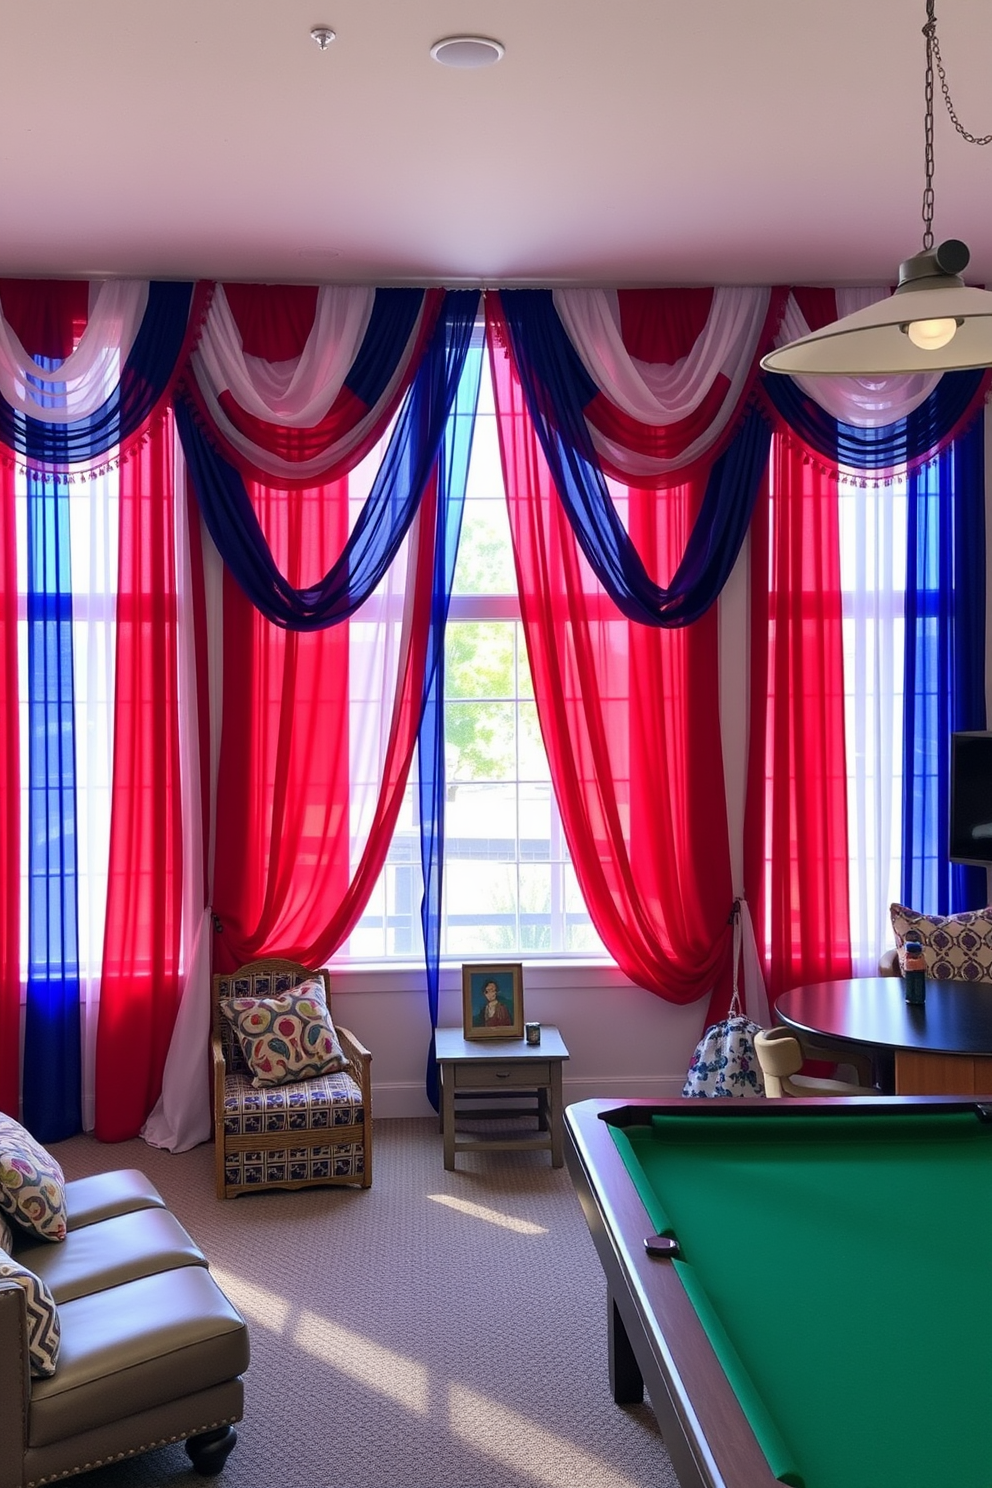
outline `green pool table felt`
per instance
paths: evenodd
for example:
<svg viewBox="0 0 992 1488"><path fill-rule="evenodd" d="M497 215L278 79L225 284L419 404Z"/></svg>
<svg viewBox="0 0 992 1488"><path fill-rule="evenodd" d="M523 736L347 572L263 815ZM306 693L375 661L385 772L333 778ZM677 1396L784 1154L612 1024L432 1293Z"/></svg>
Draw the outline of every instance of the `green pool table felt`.
<svg viewBox="0 0 992 1488"><path fill-rule="evenodd" d="M610 1129L655 1230L678 1238L681 1258L675 1264L776 1476L810 1488L988 1488L992 1485L992 1125L969 1112L946 1115L792 1117L787 1123L742 1115L730 1123L687 1114L653 1116L651 1125Z"/></svg>

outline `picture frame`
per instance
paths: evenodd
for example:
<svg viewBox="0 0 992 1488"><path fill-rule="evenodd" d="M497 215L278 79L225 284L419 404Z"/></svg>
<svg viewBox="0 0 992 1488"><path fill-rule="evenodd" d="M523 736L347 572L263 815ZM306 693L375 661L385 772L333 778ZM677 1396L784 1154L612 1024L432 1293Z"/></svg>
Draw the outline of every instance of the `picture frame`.
<svg viewBox="0 0 992 1488"><path fill-rule="evenodd" d="M462 964L463 1014L463 1034L466 1039L522 1039L524 1027L522 963L479 964ZM487 1008L494 1008L495 1012L487 1012Z"/></svg>

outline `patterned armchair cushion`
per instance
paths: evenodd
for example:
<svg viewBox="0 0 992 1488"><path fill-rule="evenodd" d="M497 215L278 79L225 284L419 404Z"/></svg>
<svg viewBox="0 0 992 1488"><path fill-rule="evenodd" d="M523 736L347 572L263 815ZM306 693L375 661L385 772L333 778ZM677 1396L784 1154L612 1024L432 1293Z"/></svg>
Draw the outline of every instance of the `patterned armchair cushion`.
<svg viewBox="0 0 992 1488"><path fill-rule="evenodd" d="M224 1137L238 1139L224 1155L225 1182L231 1187L246 1188L276 1184L324 1182L333 1179L360 1179L365 1171L365 1151L362 1136L365 1113L361 1088L349 1072L343 1071L275 1087L255 1088L247 1073L227 1071L224 1089ZM286 1142L275 1145L273 1139L284 1134ZM249 1139L257 1136L260 1147L253 1148Z"/></svg>
<svg viewBox="0 0 992 1488"><path fill-rule="evenodd" d="M362 1123L365 1115L361 1087L346 1070L302 1081L289 1083L276 1087L256 1087L245 1074L227 1072L224 1091L224 1132L230 1136L262 1135L323 1130L331 1131L330 1141L347 1141L349 1134L347 1130L336 1133L331 1129L353 1127Z"/></svg>
<svg viewBox="0 0 992 1488"><path fill-rule="evenodd" d="M66 1234L66 1201L64 1176L60 1164L12 1117L0 1113L0 1209L17 1224L42 1239L62 1242Z"/></svg>
<svg viewBox="0 0 992 1488"><path fill-rule="evenodd" d="M236 1031L244 1057L253 1076L253 1086L260 1088L305 1080L347 1068L348 1061L341 1048L327 1007L322 981L314 978L272 997L232 997L221 1000L222 1012Z"/></svg>
<svg viewBox="0 0 992 1488"><path fill-rule="evenodd" d="M49 1288L41 1278L18 1262L4 1250L0 1250L0 1279L13 1279L25 1291L27 1310L28 1354L31 1375L38 1377L50 1377L55 1373L61 1342L60 1323L56 1304Z"/></svg>
<svg viewBox="0 0 992 1488"><path fill-rule="evenodd" d="M923 915L899 904L890 905L890 916L901 964L906 939L918 939L922 946L927 976L933 979L992 983L992 908L946 916Z"/></svg>

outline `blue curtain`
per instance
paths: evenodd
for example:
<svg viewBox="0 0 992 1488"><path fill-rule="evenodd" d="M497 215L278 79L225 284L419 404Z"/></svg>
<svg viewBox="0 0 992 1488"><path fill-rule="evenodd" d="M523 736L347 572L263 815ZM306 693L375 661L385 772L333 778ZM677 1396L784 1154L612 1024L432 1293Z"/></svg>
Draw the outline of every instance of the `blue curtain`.
<svg viewBox="0 0 992 1488"><path fill-rule="evenodd" d="M215 450L196 419L191 404L182 395L174 401L177 423L203 518L223 560L252 603L272 622L288 629L307 631L325 628L349 617L378 586L391 563L416 512L445 435L449 412L454 404L476 316L479 293L473 290L448 292L427 349L402 406L394 431L370 494L341 555L318 585L298 591L280 574L266 542L239 472Z"/></svg>
<svg viewBox="0 0 992 1488"><path fill-rule="evenodd" d="M421 858L424 886L421 915L424 944L431 1033L426 1079L427 1094L435 1109L439 1109L439 1090L434 1037L438 1016L441 910L443 879L444 810L446 787L444 744L444 660L445 632L462 519L481 374L483 347L479 336L466 357L454 407L448 420L438 460L438 495L429 637L418 745Z"/></svg>
<svg viewBox="0 0 992 1488"><path fill-rule="evenodd" d="M528 408L561 500L580 547L607 593L627 618L640 623L673 628L689 625L715 602L734 565L748 527L767 460L771 432L762 416L750 407L733 442L712 467L702 507L670 586L659 586L649 576L614 507L587 426L583 408L598 392L575 351L555 310L550 290L501 291L500 298L514 357Z"/></svg>
<svg viewBox="0 0 992 1488"><path fill-rule="evenodd" d="M27 474L28 651L29 920L28 969L22 1107L25 1124L42 1143L69 1137L81 1127L81 1063L79 987L74 685L68 482L63 474Z"/></svg>
<svg viewBox="0 0 992 1488"><path fill-rule="evenodd" d="M948 862L950 733L986 728L985 687L985 531L984 424L978 417L969 430L909 477L903 761L903 903L928 913L944 914L982 907L987 901L986 870Z"/></svg>
<svg viewBox="0 0 992 1488"><path fill-rule="evenodd" d="M194 290L193 283L151 283L145 313L116 387L101 407L86 418L66 424L51 424L20 415L0 396L0 440L26 458L39 463L64 464L98 459L129 439L156 407L174 375L185 342Z"/></svg>
<svg viewBox="0 0 992 1488"><path fill-rule="evenodd" d="M971 413L985 377L985 370L945 373L930 396L906 418L883 427L868 430L835 420L806 395L790 377L773 374L765 375L761 385L771 404L804 443L830 461L868 471L888 469L920 460L946 441L951 432Z"/></svg>

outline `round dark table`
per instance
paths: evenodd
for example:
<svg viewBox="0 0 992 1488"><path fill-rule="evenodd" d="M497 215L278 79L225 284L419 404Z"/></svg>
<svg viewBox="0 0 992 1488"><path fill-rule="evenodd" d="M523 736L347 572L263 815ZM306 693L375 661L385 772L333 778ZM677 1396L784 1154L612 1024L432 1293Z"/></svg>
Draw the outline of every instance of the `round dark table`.
<svg viewBox="0 0 992 1488"><path fill-rule="evenodd" d="M871 1053L881 1087L899 1094L992 1094L992 984L927 980L924 1005L906 1004L902 978L877 976L833 981L794 988L778 997L774 1010L777 1021L811 1037L857 1046Z"/></svg>

